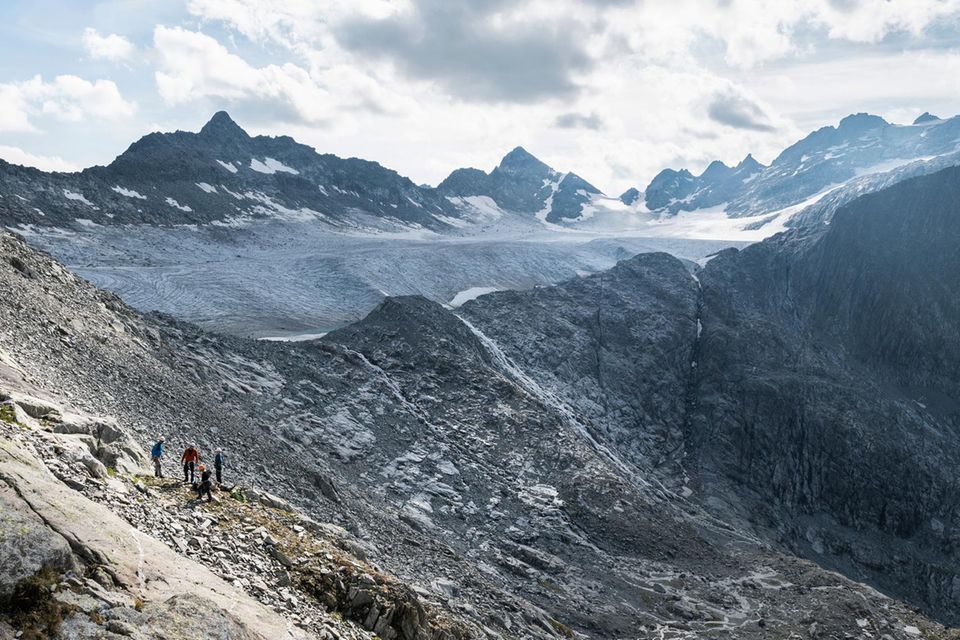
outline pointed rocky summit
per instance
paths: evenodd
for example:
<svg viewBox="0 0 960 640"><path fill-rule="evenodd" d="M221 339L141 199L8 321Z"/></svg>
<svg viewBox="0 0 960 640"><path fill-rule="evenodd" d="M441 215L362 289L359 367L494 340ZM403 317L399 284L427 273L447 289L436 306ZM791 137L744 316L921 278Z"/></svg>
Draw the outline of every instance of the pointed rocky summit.
<svg viewBox="0 0 960 640"><path fill-rule="evenodd" d="M237 137L246 138L250 136L233 120L227 112L222 110L215 113L212 117L203 127L200 131L200 135L208 137L214 137L222 139L236 138Z"/></svg>

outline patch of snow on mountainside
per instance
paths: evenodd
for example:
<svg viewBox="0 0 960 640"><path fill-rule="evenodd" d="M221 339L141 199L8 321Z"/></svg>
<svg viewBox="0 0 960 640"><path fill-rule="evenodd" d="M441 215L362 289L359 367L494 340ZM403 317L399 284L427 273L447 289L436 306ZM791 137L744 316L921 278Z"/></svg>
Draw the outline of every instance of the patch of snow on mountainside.
<svg viewBox="0 0 960 640"><path fill-rule="evenodd" d="M261 203L253 207L251 211L268 217L291 222L302 222L319 219L327 218L320 212L304 207L297 209L288 208L278 203L268 196L260 192L248 192L243 195L248 199L252 199Z"/></svg>
<svg viewBox="0 0 960 640"><path fill-rule="evenodd" d="M906 165L916 162L925 162L930 160L937 156L923 156L925 157L907 158L896 158L868 166L859 168L855 170L855 177L860 177L873 174L889 172Z"/></svg>
<svg viewBox="0 0 960 640"><path fill-rule="evenodd" d="M192 208L186 205L181 205L178 201L171 197L167 197L165 201L168 205L175 208L185 212L191 212Z"/></svg>
<svg viewBox="0 0 960 640"><path fill-rule="evenodd" d="M119 185L112 187L112 191L129 198L133 198L146 200L147 197L134 190L121 187Z"/></svg>
<svg viewBox="0 0 960 640"><path fill-rule="evenodd" d="M80 193L72 191L68 189L63 189L64 198L65 197L69 200L77 201L82 203L91 207L95 207L95 205Z"/></svg>
<svg viewBox="0 0 960 640"><path fill-rule="evenodd" d="M645 211L646 207L639 198L636 204L632 205L626 204L618 198L608 196L601 194L592 194L589 200L581 205L581 212L580 216L570 221L574 223L590 220L600 212L627 214L636 213L641 206Z"/></svg>
<svg viewBox="0 0 960 640"><path fill-rule="evenodd" d="M298 175L299 171L285 165L279 161L269 157L265 157L263 161L253 158L251 159L250 168L255 171L266 174L274 174L278 172L284 172Z"/></svg>
<svg viewBox="0 0 960 640"><path fill-rule="evenodd" d="M219 165L231 173L237 173L238 171L237 166L236 168L232 162L226 162L219 160L215 160Z"/></svg>
<svg viewBox="0 0 960 640"><path fill-rule="evenodd" d="M231 190L222 184L221 183L220 188L222 189L228 194L238 200L243 200L244 196Z"/></svg>
<svg viewBox="0 0 960 640"><path fill-rule="evenodd" d="M317 340L327 335L327 332L321 332L317 333L306 333L289 335L275 336L267 336L259 338L261 340L271 342L303 342Z"/></svg>
<svg viewBox="0 0 960 640"><path fill-rule="evenodd" d="M689 211L683 211L674 216L648 221L647 226L650 235L664 235L695 239L759 241L788 229L786 224L795 214L818 201L843 185L832 185L804 201L777 210L750 217L731 218L726 215L726 203L712 207Z"/></svg>
<svg viewBox="0 0 960 640"><path fill-rule="evenodd" d="M535 214L537 219L544 225L550 228L562 228L547 221L547 218L552 211L554 197L558 190L561 183L567 174L555 174L555 179L552 181L548 179L544 179L543 186L551 189L550 195L546 198L543 208Z"/></svg>
<svg viewBox="0 0 960 640"><path fill-rule="evenodd" d="M459 307L469 301L486 294L501 290L496 287L472 287L465 290L458 292L448 303L449 306L455 308Z"/></svg>
<svg viewBox="0 0 960 640"><path fill-rule="evenodd" d="M216 194L218 193L217 189L213 186L209 184L204 182L199 182L201 183L196 183L196 186L206 193L212 194Z"/></svg>
<svg viewBox="0 0 960 640"><path fill-rule="evenodd" d="M442 215L443 214L431 214L433 218L450 226L457 228L465 228L470 226L468 222L460 219Z"/></svg>
<svg viewBox="0 0 960 640"><path fill-rule="evenodd" d="M496 203L493 199L488 196L474 196L456 197L448 196L446 199L459 208L464 209L482 218L495 219L501 219L506 213Z"/></svg>

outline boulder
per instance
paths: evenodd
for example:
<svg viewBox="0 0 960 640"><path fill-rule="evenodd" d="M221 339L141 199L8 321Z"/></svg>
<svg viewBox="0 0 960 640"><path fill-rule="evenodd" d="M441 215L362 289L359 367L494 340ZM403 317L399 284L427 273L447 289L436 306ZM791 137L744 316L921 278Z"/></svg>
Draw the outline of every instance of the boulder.
<svg viewBox="0 0 960 640"><path fill-rule="evenodd" d="M134 474L139 472L147 462L147 456L143 449L111 418L81 416L67 413L63 415L61 421L54 426L54 433L73 435L85 435L93 438L91 453L103 464L124 473Z"/></svg>
<svg viewBox="0 0 960 640"><path fill-rule="evenodd" d="M287 501L277 496L253 487L243 487L241 490L242 494L249 500L262 504L268 507L290 512L294 511L293 506Z"/></svg>
<svg viewBox="0 0 960 640"><path fill-rule="evenodd" d="M108 471L106 466L94 456L93 452L97 449L95 440L92 436L80 434L73 435L61 435L56 440L56 444L61 448L61 456L66 460L82 465L91 477L101 479L108 477Z"/></svg>
<svg viewBox="0 0 960 640"><path fill-rule="evenodd" d="M4 483L0 483L0 602L9 597L21 582L45 570L61 574L74 568L74 559L68 542L44 523L17 494L14 490Z"/></svg>
<svg viewBox="0 0 960 640"><path fill-rule="evenodd" d="M45 418L55 420L59 420L63 413L61 408L52 402L15 392L9 394L10 399L32 418L37 419Z"/></svg>

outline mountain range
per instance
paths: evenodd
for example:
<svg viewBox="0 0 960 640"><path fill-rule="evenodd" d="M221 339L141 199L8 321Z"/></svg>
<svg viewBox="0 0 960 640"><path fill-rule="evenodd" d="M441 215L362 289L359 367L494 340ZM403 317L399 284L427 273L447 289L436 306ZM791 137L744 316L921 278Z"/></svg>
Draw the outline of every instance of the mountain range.
<svg viewBox="0 0 960 640"><path fill-rule="evenodd" d="M224 112L217 112L199 132L152 133L140 139L108 165L71 173L50 173L0 162L0 220L5 226L49 228L125 224L238 226L264 221L311 222L342 232L423 229L456 235L481 232L492 221L604 230L645 229L651 223L660 225L678 213L718 209L745 222L732 228L733 234L767 227L772 233L786 225L827 218L833 213L821 206L816 215L799 215L802 210L816 208L820 199L844 200L891 183L876 178L929 172L960 162L960 121L925 114L908 126L891 124L877 116L860 113L846 117L836 126L823 127L787 148L766 167L749 155L733 168L715 160L698 176L685 169L664 169L641 191L635 188L614 199L574 173L554 170L521 147L511 150L490 173L471 168L456 169L435 188L420 185L374 162L320 153L287 137L250 136Z"/></svg>

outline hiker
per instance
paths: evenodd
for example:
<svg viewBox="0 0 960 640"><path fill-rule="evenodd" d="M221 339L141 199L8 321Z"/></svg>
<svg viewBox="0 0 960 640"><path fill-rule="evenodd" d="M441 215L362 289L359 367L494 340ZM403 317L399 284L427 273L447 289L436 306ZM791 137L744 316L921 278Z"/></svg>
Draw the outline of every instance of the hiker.
<svg viewBox="0 0 960 640"><path fill-rule="evenodd" d="M212 472L206 469L204 465L200 465L199 470L201 475L200 479L200 483L194 483L193 486L198 494L198 500L201 500L205 494L208 502L212 501L212 483L211 478Z"/></svg>
<svg viewBox="0 0 960 640"><path fill-rule="evenodd" d="M200 462L200 454L195 445L191 445L186 448L181 458L183 464L184 478L184 482L188 482L193 483L195 478L195 465Z"/></svg>
<svg viewBox="0 0 960 640"><path fill-rule="evenodd" d="M225 457L221 448L216 448L216 454L214 460L214 466L216 474L216 481L218 485L222 485L222 471L224 467L225 461Z"/></svg>
<svg viewBox="0 0 960 640"><path fill-rule="evenodd" d="M162 436L154 445L151 451L151 458L154 465L155 477L159 478L163 478L161 467L161 460L164 450L164 444L165 440Z"/></svg>

